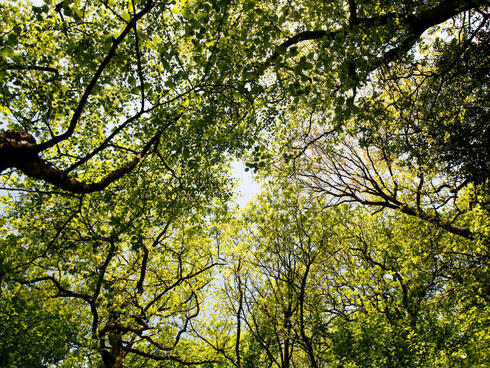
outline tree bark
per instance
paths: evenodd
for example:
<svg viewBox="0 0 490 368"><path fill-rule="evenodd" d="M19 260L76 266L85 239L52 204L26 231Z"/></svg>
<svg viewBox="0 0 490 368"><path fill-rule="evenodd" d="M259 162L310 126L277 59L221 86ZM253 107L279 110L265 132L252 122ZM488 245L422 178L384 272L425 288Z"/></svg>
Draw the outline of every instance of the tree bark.
<svg viewBox="0 0 490 368"><path fill-rule="evenodd" d="M75 193L90 193L103 190L112 183L132 171L137 165L155 142L157 142L160 136L160 131L151 139L150 139L141 152L123 166L111 172L100 181L91 183L86 183L73 178L68 175L62 170L55 167L47 161L39 157L36 148L36 142L33 136L29 133L10 130L0 134L0 173L9 168L18 169L27 176L47 182L61 189Z"/></svg>

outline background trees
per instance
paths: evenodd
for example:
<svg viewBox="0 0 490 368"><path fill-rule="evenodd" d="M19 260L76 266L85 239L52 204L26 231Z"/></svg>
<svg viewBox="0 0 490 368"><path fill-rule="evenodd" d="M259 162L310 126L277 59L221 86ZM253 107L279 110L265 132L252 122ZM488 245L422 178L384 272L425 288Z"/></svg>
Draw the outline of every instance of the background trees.
<svg viewBox="0 0 490 368"><path fill-rule="evenodd" d="M52 211L60 212L60 208L50 208L49 201L38 205L39 214L30 220L25 217L16 232L3 239L4 260L13 259L10 264L3 264L5 296L14 285L24 285L24 291L40 289L44 291L42 304L47 306L46 311L66 305L69 311L59 317L64 321L74 312L79 318L75 326L72 316L67 322L72 330L68 333L60 332L66 340L73 334L81 339L67 342L81 344L77 349L82 349L87 356L76 364L103 364L107 367L116 367L146 364L146 360L191 363L203 362L214 359L201 350L197 353L196 341L189 338L190 321L198 316L203 300L203 290L211 279L211 271L219 262L212 234L213 228L219 221L217 217L212 218L214 225L208 227L203 221L203 209L187 208L186 217L182 215L178 200L155 195L152 208L139 195L150 195L142 189L126 193L121 192L111 198L101 194L82 201L75 201L76 211L51 238L44 233L52 234L51 229L43 224L52 221ZM140 184L147 188L153 184L149 177ZM33 200L23 202L26 210L32 209ZM14 258L8 256L13 253L19 254ZM119 185L129 185L123 180Z"/></svg>
<svg viewBox="0 0 490 368"><path fill-rule="evenodd" d="M242 361L253 365L282 367L377 366L479 366L488 354L488 339L482 338L488 322L488 253L474 248L474 243L416 218L396 212L390 215L380 212L374 215L362 208L352 209L345 205L334 209L324 209L294 191L283 191L276 188L260 199L244 216L250 222L250 236L239 235L243 242L240 271L227 283L225 308L233 316L240 309L243 328L240 353ZM232 344L222 343L221 354L233 355Z"/></svg>
<svg viewBox="0 0 490 368"><path fill-rule="evenodd" d="M488 121L485 114L489 107L486 96L488 72L477 60L487 59L488 55L485 47L488 18L486 13L478 11L474 17L457 18L450 26L441 26L440 30L446 32L444 41L437 33L428 39L423 39L395 63L381 64L359 85L363 87L357 95L357 88L353 87L329 107L304 103L300 112L296 109L286 116L290 124L284 131L283 151L280 166L285 175L293 177L302 182L304 187L322 197L326 205L353 202L371 206L375 210L392 209L418 217L466 238L475 237L464 214L471 208L461 205L460 196L472 197L471 206L487 207L486 192L488 153Z"/></svg>
<svg viewBox="0 0 490 368"><path fill-rule="evenodd" d="M2 2L0 33L0 172L2 179L0 287L6 326L25 325L34 330L26 337L9 327L2 331L2 364L55 364L59 366L236 366L318 367L327 366L475 366L488 359L488 236L488 4L484 1L245 1L67 0L59 2ZM265 179L266 193L240 217L233 212L228 164L233 159L243 160ZM20 347L32 345L32 354L22 355Z"/></svg>

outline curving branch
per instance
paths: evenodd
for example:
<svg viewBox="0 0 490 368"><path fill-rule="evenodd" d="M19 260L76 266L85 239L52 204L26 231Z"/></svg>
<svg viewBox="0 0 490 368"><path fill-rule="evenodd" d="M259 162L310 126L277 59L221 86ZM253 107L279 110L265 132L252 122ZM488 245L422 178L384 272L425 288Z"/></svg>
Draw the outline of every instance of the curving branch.
<svg viewBox="0 0 490 368"><path fill-rule="evenodd" d="M337 35L346 34L352 30L354 26L363 27L367 31L387 24L394 19L398 19L405 30L405 34L402 34L399 45L387 51L370 63L369 72L382 65L390 63L409 51L427 29L450 19L464 11L475 9L487 3L483 0L476 1L468 0L444 0L434 7L416 14L405 17L400 17L399 14L392 13L382 14L374 17L364 18L357 16L357 6L353 0L349 0L348 4L350 13L348 25L331 31L323 30L313 30L300 32L292 36L278 46L271 56L259 67L259 74L260 74L292 46L306 41L325 40L333 40Z"/></svg>
<svg viewBox="0 0 490 368"><path fill-rule="evenodd" d="M125 175L131 172L146 155L152 146L157 143L161 135L161 131L148 141L140 153L136 154L134 158L121 167L113 171L100 181L92 183L86 183L69 176L63 171L55 167L47 161L40 158L36 152L34 139L30 134L16 131L8 131L0 135L0 173L7 168L16 168L26 175L33 178L42 180L51 184L61 189L74 193L90 193L103 190L111 184Z"/></svg>

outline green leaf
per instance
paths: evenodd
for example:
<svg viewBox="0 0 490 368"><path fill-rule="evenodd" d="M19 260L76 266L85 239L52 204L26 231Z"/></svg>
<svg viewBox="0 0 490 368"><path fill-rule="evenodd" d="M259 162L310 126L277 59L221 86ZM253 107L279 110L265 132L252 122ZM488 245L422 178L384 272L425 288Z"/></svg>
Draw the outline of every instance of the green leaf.
<svg viewBox="0 0 490 368"><path fill-rule="evenodd" d="M121 15L122 18L127 22L129 22L131 18L129 13L126 11L124 11Z"/></svg>

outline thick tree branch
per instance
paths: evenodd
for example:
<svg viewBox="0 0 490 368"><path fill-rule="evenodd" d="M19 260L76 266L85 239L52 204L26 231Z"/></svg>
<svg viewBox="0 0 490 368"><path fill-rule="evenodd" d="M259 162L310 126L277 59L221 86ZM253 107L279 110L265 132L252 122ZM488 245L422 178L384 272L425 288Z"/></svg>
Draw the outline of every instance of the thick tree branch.
<svg viewBox="0 0 490 368"><path fill-rule="evenodd" d="M309 358L310 362L312 368L318 368L318 366L314 352L312 341L312 339L306 335L305 324L305 318L304 314L305 300L307 280L309 275L311 264L310 262L307 262L305 271L301 278L300 291L298 297L300 320L300 334L307 353Z"/></svg>
<svg viewBox="0 0 490 368"><path fill-rule="evenodd" d="M373 69L382 65L395 60L410 50L424 32L428 29L436 25L444 22L463 12L477 7L486 3L486 1L456 0L447 0L441 2L436 6L417 15L412 15L406 18L403 23L408 31L400 45L384 53L377 61L373 63Z"/></svg>
<svg viewBox="0 0 490 368"><path fill-rule="evenodd" d="M46 276L44 277L40 277L36 278L26 281L18 280L22 284L32 284L44 281L50 281L58 290L59 296L64 297L68 297L81 299L85 301L90 304L93 301L89 295L75 292L62 286L60 282L56 278L52 276Z"/></svg>
<svg viewBox="0 0 490 368"><path fill-rule="evenodd" d="M466 0L446 0L441 2L436 6L430 9L408 17L402 18L393 13L384 14L369 18L357 18L357 6L353 0L349 0L350 20L347 26L332 31L320 30L300 32L292 36L278 46L271 56L265 62L259 69L259 75L276 60L282 54L286 52L289 47L307 41L322 40L332 40L337 35L343 33L348 33L350 28L354 25L365 28L366 31L370 29L386 25L388 21L398 17L403 25L406 29L406 34L401 37L402 41L399 45L383 54L372 63L369 70L373 70L382 65L395 60L405 53L409 51L424 32L431 27L450 19L460 13L464 11L477 8L487 2L483 0L478 1Z"/></svg>
<svg viewBox="0 0 490 368"><path fill-rule="evenodd" d="M137 349L131 348L124 349L129 353L132 353L140 356L149 358L156 361L174 361L186 366L207 364L218 363L220 360L206 359L195 361L187 361L181 357L174 355L158 355L145 352Z"/></svg>
<svg viewBox="0 0 490 368"><path fill-rule="evenodd" d="M235 273L235 277L237 282L238 294L238 308L236 314L236 334L235 343L236 367L240 368L242 367L241 358L240 348L241 330L241 322L243 310L243 299L244 295L243 291L242 280L240 274L241 268L241 264L242 260L239 258L237 269Z"/></svg>
<svg viewBox="0 0 490 368"><path fill-rule="evenodd" d="M26 133L21 133L13 131L9 131L0 135L0 172L9 167L16 167L27 176L45 181L57 187L73 193L90 193L102 190L134 169L154 144L158 142L161 132L159 132L151 139L146 144L140 153L124 165L108 174L104 179L94 183L88 183L82 182L69 176L63 171L54 167L49 163L38 156L33 149L34 138Z"/></svg>
<svg viewBox="0 0 490 368"><path fill-rule="evenodd" d="M355 0L350 0L348 1L349 11L349 24L352 28L354 26L358 23L357 12L357 6L355 2Z"/></svg>
<svg viewBox="0 0 490 368"><path fill-rule="evenodd" d="M43 71L55 74L55 77L59 77L59 71L55 68L43 66L33 65L28 65L10 64L6 64L6 70L17 70L21 71L26 70L32 70Z"/></svg>

